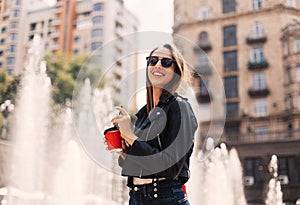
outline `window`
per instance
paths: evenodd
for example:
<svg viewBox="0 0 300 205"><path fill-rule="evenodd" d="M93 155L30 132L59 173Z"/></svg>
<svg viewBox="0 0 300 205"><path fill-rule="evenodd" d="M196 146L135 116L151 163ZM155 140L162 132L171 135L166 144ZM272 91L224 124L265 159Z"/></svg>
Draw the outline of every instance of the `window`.
<svg viewBox="0 0 300 205"><path fill-rule="evenodd" d="M21 0L16 0L15 3L15 5L21 5Z"/></svg>
<svg viewBox="0 0 300 205"><path fill-rule="evenodd" d="M0 45L4 44L5 43L5 39L2 38L0 41Z"/></svg>
<svg viewBox="0 0 300 205"><path fill-rule="evenodd" d="M255 99L254 106L254 111L256 116L265 116L267 113L267 100L265 99L257 99L256 101Z"/></svg>
<svg viewBox="0 0 300 205"><path fill-rule="evenodd" d="M224 47L229 46L236 45L237 43L236 30L236 26L234 25L230 25L232 26L225 26L223 29L223 43Z"/></svg>
<svg viewBox="0 0 300 205"><path fill-rule="evenodd" d="M199 108L199 113L203 113L199 116L199 120L200 122L205 121L210 121L211 112L210 109L210 104L201 104Z"/></svg>
<svg viewBox="0 0 300 205"><path fill-rule="evenodd" d="M292 83L293 82L292 75L292 69L291 68L287 68L286 73L286 82L288 83Z"/></svg>
<svg viewBox="0 0 300 205"><path fill-rule="evenodd" d="M10 28L12 29L16 29L18 26L18 22L12 21L10 24Z"/></svg>
<svg viewBox="0 0 300 205"><path fill-rule="evenodd" d="M204 53L202 54L200 54L199 57L199 62L200 66L208 66L209 64L208 56Z"/></svg>
<svg viewBox="0 0 300 205"><path fill-rule="evenodd" d="M93 25L100 24L104 23L103 22L103 16L95 16L95 18L94 16L92 20L93 24Z"/></svg>
<svg viewBox="0 0 300 205"><path fill-rule="evenodd" d="M1 33L5 33L7 29L6 27L2 27L1 32Z"/></svg>
<svg viewBox="0 0 300 205"><path fill-rule="evenodd" d="M74 49L73 52L74 55L76 55L80 52L79 51L78 49Z"/></svg>
<svg viewBox="0 0 300 205"><path fill-rule="evenodd" d="M200 44L203 43L209 42L208 41L208 36L207 32L204 31L200 33L199 36L199 40Z"/></svg>
<svg viewBox="0 0 300 205"><path fill-rule="evenodd" d="M201 6L198 11L198 19L200 20L204 20L209 18L209 14L210 8L209 6Z"/></svg>
<svg viewBox="0 0 300 205"><path fill-rule="evenodd" d="M268 127L264 126L260 126L262 127L257 127L255 128L256 138L258 140L266 140L268 137L267 131L268 133Z"/></svg>
<svg viewBox="0 0 300 205"><path fill-rule="evenodd" d="M294 40L294 51L295 53L300 52L300 38L298 38Z"/></svg>
<svg viewBox="0 0 300 205"><path fill-rule="evenodd" d="M253 76L253 87L255 90L259 90L267 88L266 87L266 80L265 73L261 72L257 73L254 73Z"/></svg>
<svg viewBox="0 0 300 205"><path fill-rule="evenodd" d="M208 80L201 79L199 82L199 90L202 95L208 95L209 94L208 89Z"/></svg>
<svg viewBox="0 0 300 205"><path fill-rule="evenodd" d="M283 44L283 48L284 54L285 56L289 55L290 51L289 53L289 42L287 41L286 40Z"/></svg>
<svg viewBox="0 0 300 205"><path fill-rule="evenodd" d="M3 56L3 52L4 51L0 50L0 56Z"/></svg>
<svg viewBox="0 0 300 205"><path fill-rule="evenodd" d="M239 113L239 104L236 102L232 103L227 103L226 106L226 116L229 118L233 117L237 117Z"/></svg>
<svg viewBox="0 0 300 205"><path fill-rule="evenodd" d="M102 11L103 9L104 4L102 3L96 3L95 5L94 3L93 10L96 11Z"/></svg>
<svg viewBox="0 0 300 205"><path fill-rule="evenodd" d="M297 81L300 82L300 65L299 63L296 67L297 71L296 69L297 75Z"/></svg>
<svg viewBox="0 0 300 205"><path fill-rule="evenodd" d="M251 37L257 38L258 37L263 37L264 35L264 33L263 24L259 22L256 22L252 25L251 30Z"/></svg>
<svg viewBox="0 0 300 205"><path fill-rule="evenodd" d="M235 125L225 126L225 134L227 135L231 135L235 136L239 134L240 132L240 125L236 124L238 125Z"/></svg>
<svg viewBox="0 0 300 205"><path fill-rule="evenodd" d="M258 185L264 184L263 183L263 170L264 172L263 166L261 162L262 160L259 158L246 158L244 162L244 175L247 176L253 177L254 181L253 184Z"/></svg>
<svg viewBox="0 0 300 205"><path fill-rule="evenodd" d="M15 41L17 38L17 33L10 33L9 36L10 41Z"/></svg>
<svg viewBox="0 0 300 205"><path fill-rule="evenodd" d="M264 56L264 51L262 46L257 46L259 47L254 47L252 51L252 62L255 63L260 63L265 61Z"/></svg>
<svg viewBox="0 0 300 205"><path fill-rule="evenodd" d="M7 57L6 60L6 64L9 65L14 65L15 63L15 57Z"/></svg>
<svg viewBox="0 0 300 205"><path fill-rule="evenodd" d="M297 0L287 0L287 4L288 6L297 8Z"/></svg>
<svg viewBox="0 0 300 205"><path fill-rule="evenodd" d="M234 71L238 69L237 62L237 51L226 51L228 52L224 52L224 71Z"/></svg>
<svg viewBox="0 0 300 205"><path fill-rule="evenodd" d="M0 64L0 68L2 68L3 63L1 61Z"/></svg>
<svg viewBox="0 0 300 205"><path fill-rule="evenodd" d="M283 157L278 157L278 166L279 178L283 179L281 181L282 184L293 183L297 183L298 181L296 165L295 158L294 156L287 156Z"/></svg>
<svg viewBox="0 0 300 205"><path fill-rule="evenodd" d="M226 98L229 98L238 97L238 77L236 76L232 76L230 77L226 77L224 78L224 82Z"/></svg>
<svg viewBox="0 0 300 205"><path fill-rule="evenodd" d="M16 45L9 45L8 50L8 52L13 53L17 52L16 51Z"/></svg>
<svg viewBox="0 0 300 205"><path fill-rule="evenodd" d="M236 10L236 4L235 0L223 0L223 13L228 13L235 12Z"/></svg>
<svg viewBox="0 0 300 205"><path fill-rule="evenodd" d="M20 15L20 10L13 10L13 14L12 12L13 17L19 17Z"/></svg>
<svg viewBox="0 0 300 205"><path fill-rule="evenodd" d="M31 25L30 23L30 31L32 31L36 30L36 26L37 24L36 23L32 23Z"/></svg>
<svg viewBox="0 0 300 205"><path fill-rule="evenodd" d="M94 51L98 49L98 48L102 46L102 42L93 42L91 45L91 50Z"/></svg>
<svg viewBox="0 0 300 205"><path fill-rule="evenodd" d="M94 38L98 37L102 37L103 35L103 30L101 29L93 29L92 32L92 37Z"/></svg>
<svg viewBox="0 0 300 205"><path fill-rule="evenodd" d="M80 37L79 36L75 36L73 40L75 42L79 42L80 41Z"/></svg>
<svg viewBox="0 0 300 205"><path fill-rule="evenodd" d="M252 2L252 10L256 10L262 8L262 1L260 0L251 0Z"/></svg>

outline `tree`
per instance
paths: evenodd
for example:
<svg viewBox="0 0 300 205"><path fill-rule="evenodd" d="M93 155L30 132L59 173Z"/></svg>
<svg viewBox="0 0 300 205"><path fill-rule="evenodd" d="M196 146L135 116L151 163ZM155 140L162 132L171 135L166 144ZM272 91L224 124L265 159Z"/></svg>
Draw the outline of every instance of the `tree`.
<svg viewBox="0 0 300 205"><path fill-rule="evenodd" d="M52 93L54 102L58 104L65 104L67 100L72 98L74 87L78 74L80 70L84 64L87 58L86 56L68 56L61 54L52 54L45 56L45 60L47 63L47 73L51 80L53 88L53 92Z"/></svg>

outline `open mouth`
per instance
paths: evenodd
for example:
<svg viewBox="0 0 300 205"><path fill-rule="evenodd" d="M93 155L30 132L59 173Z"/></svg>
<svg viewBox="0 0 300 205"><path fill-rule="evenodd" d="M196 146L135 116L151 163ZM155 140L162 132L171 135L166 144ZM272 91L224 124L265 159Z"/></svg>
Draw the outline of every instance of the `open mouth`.
<svg viewBox="0 0 300 205"><path fill-rule="evenodd" d="M166 76L162 73L158 72L156 72L151 73L155 76Z"/></svg>

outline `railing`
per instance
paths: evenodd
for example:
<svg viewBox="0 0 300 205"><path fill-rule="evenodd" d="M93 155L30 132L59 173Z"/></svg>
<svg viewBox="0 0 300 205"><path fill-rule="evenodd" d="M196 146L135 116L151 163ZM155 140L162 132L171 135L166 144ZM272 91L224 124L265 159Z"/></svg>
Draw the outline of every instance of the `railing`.
<svg viewBox="0 0 300 205"><path fill-rule="evenodd" d="M259 36L250 36L246 38L246 43L249 44L263 43L267 41L267 37L265 35L261 35Z"/></svg>
<svg viewBox="0 0 300 205"><path fill-rule="evenodd" d="M270 90L267 88L250 88L248 91L249 96L253 97L266 96L270 94Z"/></svg>
<svg viewBox="0 0 300 205"><path fill-rule="evenodd" d="M290 130L274 131L263 132L251 133L246 133L236 134L238 133L230 134L223 134L222 138L228 143L255 143L266 142L270 142L275 141L273 142L284 141L295 141L300 140L300 129L296 130L294 130L288 131Z"/></svg>
<svg viewBox="0 0 300 205"><path fill-rule="evenodd" d="M248 69L251 70L260 69L267 68L269 66L269 62L268 64L267 60L263 59L265 60L263 60L259 62L255 62L249 61L248 64Z"/></svg>

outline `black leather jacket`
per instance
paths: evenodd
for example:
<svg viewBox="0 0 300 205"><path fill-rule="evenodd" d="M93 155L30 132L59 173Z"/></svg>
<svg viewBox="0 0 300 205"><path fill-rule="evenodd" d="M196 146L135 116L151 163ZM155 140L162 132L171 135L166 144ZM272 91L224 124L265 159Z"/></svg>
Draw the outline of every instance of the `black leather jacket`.
<svg viewBox="0 0 300 205"><path fill-rule="evenodd" d="M197 121L190 105L186 99L176 94L162 95L158 104L152 111L148 117L145 106L136 113L137 119L134 132L138 138L128 149L124 161L120 156L119 160L119 164L122 168L122 176L128 176L128 186L132 188L132 177L149 178L160 177L164 177L168 179L180 179L183 184L189 179L189 159L192 153L194 144L194 134L198 126Z"/></svg>

